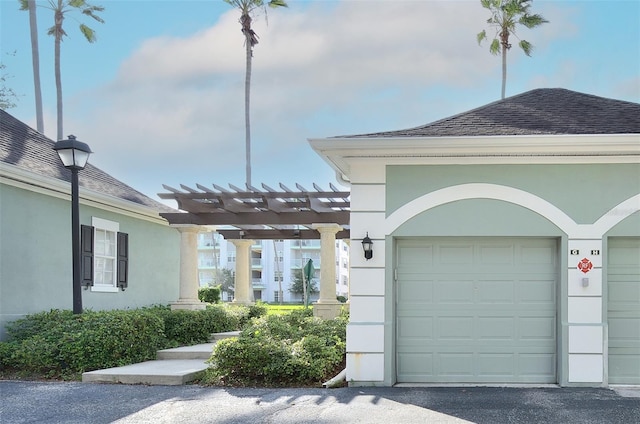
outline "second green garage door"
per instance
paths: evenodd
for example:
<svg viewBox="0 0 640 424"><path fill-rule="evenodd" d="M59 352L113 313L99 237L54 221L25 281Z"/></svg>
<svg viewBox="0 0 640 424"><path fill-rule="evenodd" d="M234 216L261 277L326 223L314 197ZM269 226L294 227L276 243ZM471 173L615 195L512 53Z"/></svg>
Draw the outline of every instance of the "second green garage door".
<svg viewBox="0 0 640 424"><path fill-rule="evenodd" d="M608 306L609 348L608 352L609 370L609 384L625 384L636 385L640 384L640 238L616 238L609 241L608 258Z"/></svg>
<svg viewBox="0 0 640 424"><path fill-rule="evenodd" d="M396 321L397 382L429 383L556 383L556 320L557 242L553 239L526 238L430 238L426 239L402 240L397 242Z"/></svg>

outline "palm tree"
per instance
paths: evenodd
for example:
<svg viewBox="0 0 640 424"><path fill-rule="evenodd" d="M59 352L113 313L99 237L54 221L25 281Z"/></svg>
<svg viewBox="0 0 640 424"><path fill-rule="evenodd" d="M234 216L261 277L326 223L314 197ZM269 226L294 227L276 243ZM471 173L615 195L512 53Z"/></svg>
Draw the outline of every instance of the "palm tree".
<svg viewBox="0 0 640 424"><path fill-rule="evenodd" d="M44 127L41 90L39 63L39 52L37 26L37 22L36 5L35 0L20 0L20 10L28 10L29 16L30 33L32 54L32 62L34 83L36 114L36 119L37 129L42 135L44 132Z"/></svg>
<svg viewBox="0 0 640 424"><path fill-rule="evenodd" d="M104 7L91 5L84 0L48 0L48 6L43 6L54 12L54 26L48 29L47 34L55 37L55 55L54 59L57 103L57 140L63 139L63 111L60 54L61 40L67 35L63 27L63 24L66 14L73 10L79 11L83 15L88 16L101 23L105 22L95 13L104 11ZM96 35L94 30L84 24L80 24L79 29L89 43L96 42Z"/></svg>
<svg viewBox="0 0 640 424"><path fill-rule="evenodd" d="M239 21L241 25L241 30L245 38L246 60L245 87L245 137L246 159L246 184L251 186L251 148L250 115L250 88L253 47L258 44L258 37L251 25L253 12L259 9L263 10L266 15L266 5L273 8L280 7L288 7L286 1L282 0L224 0L225 2L239 10L241 15Z"/></svg>
<svg viewBox="0 0 640 424"><path fill-rule="evenodd" d="M495 28L495 34L489 49L493 55L502 54L502 85L501 98L504 99L505 95L507 71L507 52L511 47L509 40L510 35L516 36L516 25L520 24L530 29L549 22L539 14L530 14L531 0L480 0L482 6L491 12L491 17L486 21L490 26ZM534 46L526 40L520 40L518 44L527 56L530 56ZM477 35L477 40L479 44L488 37L485 30L484 30Z"/></svg>

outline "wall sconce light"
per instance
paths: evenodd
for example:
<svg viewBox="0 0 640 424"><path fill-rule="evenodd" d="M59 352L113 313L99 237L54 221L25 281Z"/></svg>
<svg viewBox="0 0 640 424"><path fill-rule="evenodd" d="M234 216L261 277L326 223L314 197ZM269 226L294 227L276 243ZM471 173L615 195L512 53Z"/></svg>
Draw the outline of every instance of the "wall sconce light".
<svg viewBox="0 0 640 424"><path fill-rule="evenodd" d="M370 260L373 256L373 251L372 247L373 243L371 239L369 237L367 232L365 238L362 240L362 244L364 252L364 256L366 260Z"/></svg>

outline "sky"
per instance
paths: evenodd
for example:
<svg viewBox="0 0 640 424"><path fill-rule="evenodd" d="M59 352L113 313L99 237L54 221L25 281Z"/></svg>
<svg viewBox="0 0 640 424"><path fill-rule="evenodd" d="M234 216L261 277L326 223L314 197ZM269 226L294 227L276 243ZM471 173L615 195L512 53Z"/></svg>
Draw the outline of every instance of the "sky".
<svg viewBox="0 0 640 424"><path fill-rule="evenodd" d="M418 126L500 100L501 58L489 54L488 43L478 46L476 34L486 28L490 38L495 31L485 24L489 14L477 0L288 0L289 8L270 9L254 18L254 28L260 39L254 50L251 90L252 184L295 188L296 182L311 190L312 182L327 190L331 182L339 188L334 172L311 148L307 139L396 130ZM175 188L234 184L243 188L245 181L244 93L245 53L238 11L221 0L97 0L90 3L104 6L104 25L72 12L64 22L67 35L62 44L62 81L64 100L64 135L73 134L92 148L91 163L157 201L164 184ZM535 45L529 58L514 43L508 55L507 97L538 88L563 88L609 98L640 102L640 1L604 0L535 0L531 8L550 22L532 30L518 27L516 36ZM19 95L18 106L7 111L35 129L35 109L28 12L18 11L18 0L0 0L0 51L7 85ZM53 12L41 6L38 10L40 65L46 136L56 139L54 40L45 32L53 23ZM96 30L97 42L89 45L77 28L83 22Z"/></svg>

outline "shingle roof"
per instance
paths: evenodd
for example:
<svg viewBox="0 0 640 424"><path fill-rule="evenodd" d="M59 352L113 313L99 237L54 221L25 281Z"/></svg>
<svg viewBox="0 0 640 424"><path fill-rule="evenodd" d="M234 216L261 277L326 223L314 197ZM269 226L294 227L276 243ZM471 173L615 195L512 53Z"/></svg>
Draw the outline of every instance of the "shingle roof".
<svg viewBox="0 0 640 424"><path fill-rule="evenodd" d="M449 137L530 135L597 134L631 134L640 133L640 104L600 97L559 88L552 89L536 89L514 96L459 114L418 127L403 130L344 136L338 138L409 137Z"/></svg>
<svg viewBox="0 0 640 424"><path fill-rule="evenodd" d="M70 182L71 176L70 172L62 165L57 153L53 150L54 142L15 118L5 111L0 110L0 162L7 163L43 176ZM175 212L175 210L148 197L89 163L79 174L79 182L81 187L100 193L148 207L160 212Z"/></svg>

